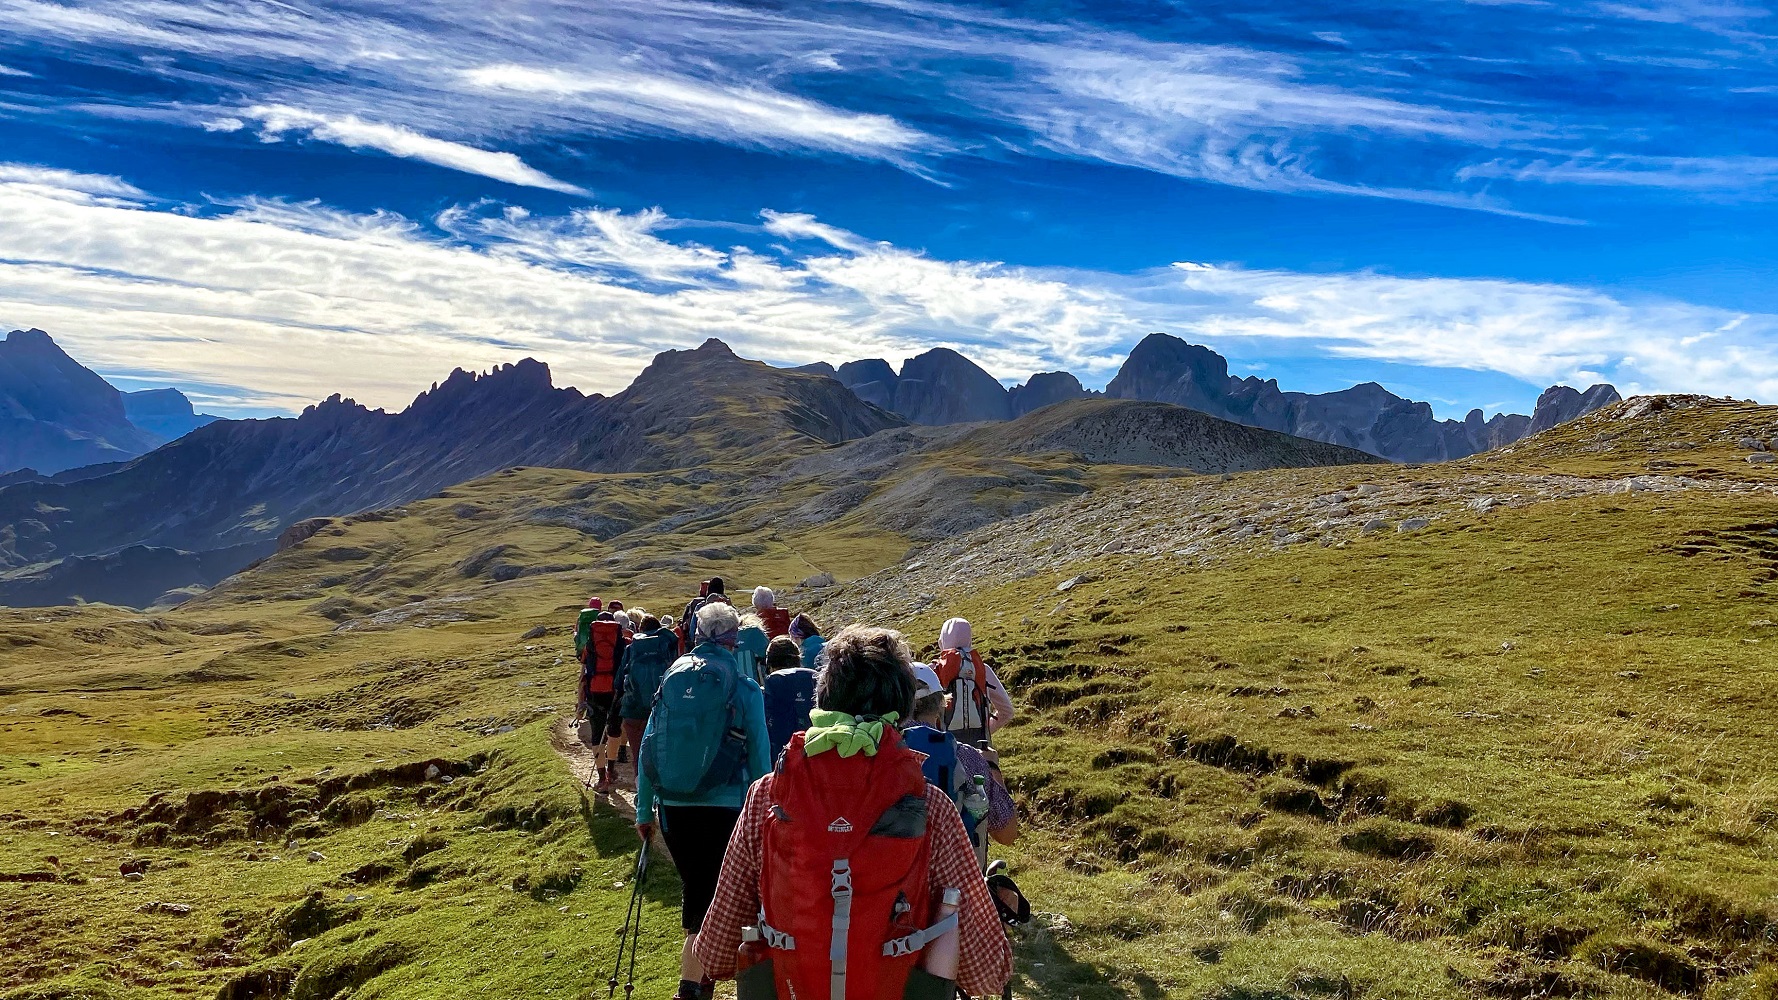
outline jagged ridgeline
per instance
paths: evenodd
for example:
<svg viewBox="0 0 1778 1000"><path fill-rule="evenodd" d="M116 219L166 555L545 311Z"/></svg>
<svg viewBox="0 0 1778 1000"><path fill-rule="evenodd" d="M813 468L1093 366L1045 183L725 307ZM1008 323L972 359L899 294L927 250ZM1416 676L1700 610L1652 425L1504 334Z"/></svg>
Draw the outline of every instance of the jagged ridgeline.
<svg viewBox="0 0 1778 1000"><path fill-rule="evenodd" d="M508 467L539 467L660 478L631 485L656 497L639 505L661 518L688 518L709 510L742 510L756 524L788 510L785 531L837 521L917 539L979 525L1121 477L1374 461L1360 452L1239 426L1177 408L1079 401L973 436L956 429L914 428L823 374L779 369L742 359L714 339L696 350L663 352L621 393L609 398L553 387L547 366L527 360L478 375L459 370L397 414L371 410L336 395L294 418L213 422L131 462L30 479L0 489L0 604L19 606L99 601L140 607L173 604L276 551L285 529L313 517L369 516ZM674 531L641 518L617 517L624 530ZM582 563L556 561L557 571Z"/></svg>
<svg viewBox="0 0 1778 1000"><path fill-rule="evenodd" d="M1041 915L1017 941L1016 996L1049 998L1767 998L1778 985L1778 789L1778 632L1770 608L1778 575L1777 410L1704 398L1634 398L1489 454L1441 465L1399 466L1156 403L1085 399L996 425L909 426L826 388L832 380L771 372L707 347L660 364L726 366L815 396L686 420L673 443L642 422L643 445L713 456L702 472L507 468L374 513L299 521L279 552L177 607L144 614L99 605L0 612L0 998L582 996L603 994L629 889L630 819L584 793L565 722L573 707L572 614L590 593L674 609L704 576L771 585L832 627L856 620L891 623L928 648L943 618L963 613L1012 689L1021 716L999 739L1027 833L1006 855ZM639 996L667 995L677 977L677 881L661 866L645 888ZM797 425L832 399L884 427L837 446ZM449 386L468 393L509 371Z"/></svg>

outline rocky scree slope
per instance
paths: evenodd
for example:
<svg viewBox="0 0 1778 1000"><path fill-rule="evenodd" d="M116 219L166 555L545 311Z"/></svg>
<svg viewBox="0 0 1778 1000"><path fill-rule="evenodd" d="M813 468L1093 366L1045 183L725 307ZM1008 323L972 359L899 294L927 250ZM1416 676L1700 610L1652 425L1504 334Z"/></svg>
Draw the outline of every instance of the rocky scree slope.
<svg viewBox="0 0 1778 1000"><path fill-rule="evenodd" d="M1115 557L1130 571L1148 563L1167 573L1308 544L1341 549L1364 534L1415 532L1451 515L1495 515L1542 503L1613 494L1675 493L1760 499L1778 496L1778 409L1695 396L1641 397L1606 408L1510 448L1455 463L1417 468L1279 470L1240 476L1140 481L1067 501L1031 515L1007 519L912 553L903 563L832 595L835 610L882 619L917 614L944 595L1049 574L1099 558Z"/></svg>

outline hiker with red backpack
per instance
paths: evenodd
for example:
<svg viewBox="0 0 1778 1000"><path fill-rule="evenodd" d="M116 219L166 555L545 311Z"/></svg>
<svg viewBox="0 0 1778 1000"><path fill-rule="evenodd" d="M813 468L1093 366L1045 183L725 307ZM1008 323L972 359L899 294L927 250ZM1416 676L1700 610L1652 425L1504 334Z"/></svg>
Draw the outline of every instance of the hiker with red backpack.
<svg viewBox="0 0 1778 1000"><path fill-rule="evenodd" d="M760 618L762 625L770 639L788 635L792 618L790 611L776 606L776 595L769 587L759 586L752 593L751 602L755 612Z"/></svg>
<svg viewBox="0 0 1778 1000"><path fill-rule="evenodd" d="M993 733L1012 720L1015 709L1006 690L992 669L972 647L972 626L964 618L951 618L941 627L938 658L930 664L951 700L942 728L956 735L959 741L979 748L988 746Z"/></svg>
<svg viewBox="0 0 1778 1000"><path fill-rule="evenodd" d="M591 737L597 780L593 787L596 793L608 793L616 783L616 755L622 744L621 717L616 708L619 693L620 666L629 640L613 612L601 609L594 618L585 624L585 640L577 633L577 654L581 662L577 717L589 723L582 738Z"/></svg>
<svg viewBox="0 0 1778 1000"><path fill-rule="evenodd" d="M749 786L771 769L762 693L757 681L743 672L734 655L740 619L728 604L714 601L699 610L693 626L704 640L674 663L663 677L641 741L635 823L645 844L658 823L682 882L682 925L687 935L681 958L681 981L675 1000L707 1000L705 973L694 950Z"/></svg>
<svg viewBox="0 0 1778 1000"><path fill-rule="evenodd" d="M695 949L705 972L717 979L736 978L745 927L750 959L764 958L740 972L741 999L868 1000L998 994L1011 976L1011 950L961 819L948 794L928 784L918 754L907 746L893 724L912 712L914 688L908 647L898 632L853 625L827 643L810 727L792 738L776 770L751 788L724 862L715 897Z"/></svg>

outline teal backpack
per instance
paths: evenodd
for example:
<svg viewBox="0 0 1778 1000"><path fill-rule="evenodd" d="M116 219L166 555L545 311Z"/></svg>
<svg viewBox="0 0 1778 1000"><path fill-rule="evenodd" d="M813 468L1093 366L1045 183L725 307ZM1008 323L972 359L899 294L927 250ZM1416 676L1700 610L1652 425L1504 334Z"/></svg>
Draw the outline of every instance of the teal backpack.
<svg viewBox="0 0 1778 1000"><path fill-rule="evenodd" d="M623 691L620 707L621 717L628 720L646 719L649 715L662 679L677 658L677 638L670 630L638 635L625 651Z"/></svg>
<svg viewBox="0 0 1778 1000"><path fill-rule="evenodd" d="M743 779L747 758L746 738L735 706L738 682L736 667L694 653L682 658L663 676L650 717L650 732L641 764L654 790L663 799L698 800L714 790Z"/></svg>

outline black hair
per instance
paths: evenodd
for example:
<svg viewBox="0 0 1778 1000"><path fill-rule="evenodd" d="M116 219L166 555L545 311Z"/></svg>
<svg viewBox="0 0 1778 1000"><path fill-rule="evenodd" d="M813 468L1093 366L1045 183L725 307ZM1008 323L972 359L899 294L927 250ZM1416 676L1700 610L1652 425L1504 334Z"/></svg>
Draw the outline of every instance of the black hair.
<svg viewBox="0 0 1778 1000"><path fill-rule="evenodd" d="M724 581L719 577L714 577L709 580L709 592L713 594L716 593L723 593L725 589Z"/></svg>
<svg viewBox="0 0 1778 1000"><path fill-rule="evenodd" d="M822 654L826 662L817 680L816 703L820 709L843 712L858 717L882 717L893 711L901 720L911 716L915 691L909 647L899 632L886 629L855 625L844 629L827 642Z"/></svg>
<svg viewBox="0 0 1778 1000"><path fill-rule="evenodd" d="M641 622L641 629L648 631L655 631L661 627L661 623L658 617L652 614L644 615Z"/></svg>

